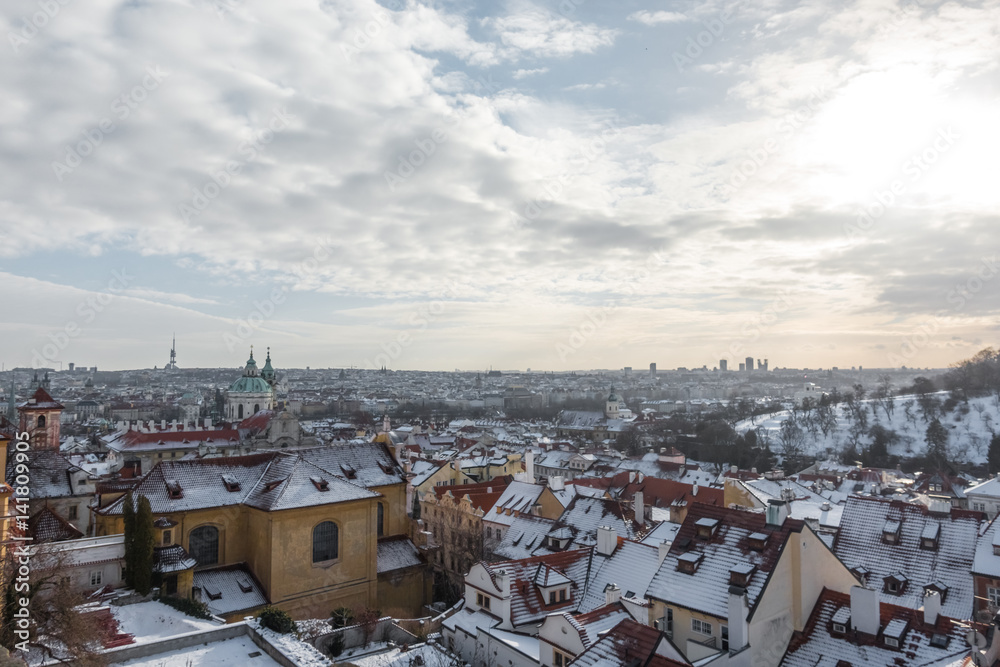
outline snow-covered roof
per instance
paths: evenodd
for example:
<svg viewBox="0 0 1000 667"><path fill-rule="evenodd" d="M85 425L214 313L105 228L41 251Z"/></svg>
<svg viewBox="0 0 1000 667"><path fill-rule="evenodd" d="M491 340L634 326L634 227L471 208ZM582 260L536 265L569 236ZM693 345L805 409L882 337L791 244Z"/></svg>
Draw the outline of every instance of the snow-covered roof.
<svg viewBox="0 0 1000 667"><path fill-rule="evenodd" d="M423 562L417 549L410 539L404 536L398 536L391 538L379 539L377 546L377 570L378 574L395 571L422 564Z"/></svg>
<svg viewBox="0 0 1000 667"><path fill-rule="evenodd" d="M973 606L973 585L971 572L976 551L976 542L980 526L979 513L963 510L953 510L947 515L935 515L922 505L857 496L848 498L842 518L840 530L834 544L834 552L848 568L864 566L870 571L866 583L879 591L881 602L918 609L923 605L924 586L939 580L951 590L942 602L942 613L953 618L966 618ZM909 583L897 594L882 591L882 580L888 576L905 577ZM923 548L921 536L935 523L940 531L935 548ZM883 540L886 532L898 534L897 544L890 544Z"/></svg>
<svg viewBox="0 0 1000 667"><path fill-rule="evenodd" d="M250 571L243 563L204 570L199 570L194 573L193 587L200 589L202 602L206 604L212 613L219 616L232 613L252 610L267 604L267 598L262 588Z"/></svg>

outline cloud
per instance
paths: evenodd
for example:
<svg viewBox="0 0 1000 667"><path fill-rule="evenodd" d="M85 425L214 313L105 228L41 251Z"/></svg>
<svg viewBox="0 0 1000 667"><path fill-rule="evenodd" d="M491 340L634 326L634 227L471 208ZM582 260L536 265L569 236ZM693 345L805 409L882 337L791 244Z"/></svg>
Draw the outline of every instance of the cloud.
<svg viewBox="0 0 1000 667"><path fill-rule="evenodd" d="M674 23L688 20L684 14L662 10L658 11L653 11L643 10L629 14L628 20L642 23L649 26L653 26L668 23Z"/></svg>
<svg viewBox="0 0 1000 667"><path fill-rule="evenodd" d="M588 24L555 14L529 2L523 1L510 4L508 15L484 20L484 25L493 29L498 35L501 43L518 53L541 57L565 58L578 53L590 53L613 44L618 31L610 28L603 28L595 24Z"/></svg>
<svg viewBox="0 0 1000 667"><path fill-rule="evenodd" d="M513 72L512 77L517 80L523 79L535 75L547 73L550 69L544 66L543 68L527 69L518 69Z"/></svg>

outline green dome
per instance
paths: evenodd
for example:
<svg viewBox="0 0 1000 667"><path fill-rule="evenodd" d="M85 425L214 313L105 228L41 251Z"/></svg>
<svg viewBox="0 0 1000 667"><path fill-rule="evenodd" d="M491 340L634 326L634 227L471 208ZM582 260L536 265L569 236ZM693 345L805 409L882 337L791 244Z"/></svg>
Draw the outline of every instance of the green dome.
<svg viewBox="0 0 1000 667"><path fill-rule="evenodd" d="M233 383L229 389L229 393L254 393L263 394L270 393L272 389L268 382L261 377L249 376L242 376Z"/></svg>

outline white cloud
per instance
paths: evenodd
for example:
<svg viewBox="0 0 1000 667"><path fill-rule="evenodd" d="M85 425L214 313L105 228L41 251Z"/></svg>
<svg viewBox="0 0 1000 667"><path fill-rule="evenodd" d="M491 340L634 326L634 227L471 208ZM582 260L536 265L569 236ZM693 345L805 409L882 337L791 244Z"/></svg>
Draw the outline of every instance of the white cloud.
<svg viewBox="0 0 1000 667"><path fill-rule="evenodd" d="M577 53L591 53L600 48L612 45L617 34L617 30L571 20L523 0L511 4L507 16L485 19L484 24L496 31L502 43L518 52L530 54L539 57L567 57Z"/></svg>
<svg viewBox="0 0 1000 667"><path fill-rule="evenodd" d="M512 77L517 80L523 79L535 75L547 73L550 69L544 66L543 68L527 69L518 69L513 72Z"/></svg>
<svg viewBox="0 0 1000 667"><path fill-rule="evenodd" d="M667 11L653 11L643 10L632 13L628 16L628 20L639 22L651 26L667 23L673 23L688 20L684 14Z"/></svg>

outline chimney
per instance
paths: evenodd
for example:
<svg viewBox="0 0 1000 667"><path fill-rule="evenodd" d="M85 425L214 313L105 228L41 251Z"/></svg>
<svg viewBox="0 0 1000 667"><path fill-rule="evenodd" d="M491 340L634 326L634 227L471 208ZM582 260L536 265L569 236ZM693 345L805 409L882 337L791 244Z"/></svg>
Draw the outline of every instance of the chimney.
<svg viewBox="0 0 1000 667"><path fill-rule="evenodd" d="M692 486L692 488L691 492L692 496L696 496L698 495L699 487L698 483L694 482Z"/></svg>
<svg viewBox="0 0 1000 667"><path fill-rule="evenodd" d="M166 421L165 419L161 419L160 428L160 430L165 430L166 426Z"/></svg>
<svg viewBox="0 0 1000 667"><path fill-rule="evenodd" d="M727 610L729 634L729 649L731 653L742 649L748 644L748 609L745 589L737 586L730 586L729 590Z"/></svg>
<svg viewBox="0 0 1000 667"><path fill-rule="evenodd" d="M494 574L498 587L501 591L503 597L506 598L510 596L510 578L506 570L497 570Z"/></svg>
<svg viewBox="0 0 1000 667"><path fill-rule="evenodd" d="M212 430L212 420L210 417L206 417L204 421L205 425L205 427L204 425L205 430Z"/></svg>
<svg viewBox="0 0 1000 667"><path fill-rule="evenodd" d="M599 555L609 556L614 552L617 545L617 536L614 530L607 526L600 526L597 531L597 543L596 550Z"/></svg>
<svg viewBox="0 0 1000 667"><path fill-rule="evenodd" d="M552 491L560 491L564 490L565 486L563 476L553 476L549 478L549 486Z"/></svg>
<svg viewBox="0 0 1000 667"><path fill-rule="evenodd" d="M637 478L636 478L638 483L643 483L644 477L643 473L639 472L637 474Z"/></svg>
<svg viewBox="0 0 1000 667"><path fill-rule="evenodd" d="M766 514L766 521L767 525L776 526L782 526L789 514L789 510L787 502L783 500L773 499L769 499Z"/></svg>
<svg viewBox="0 0 1000 667"><path fill-rule="evenodd" d="M635 521L640 527L644 526L644 496L642 491L636 491L634 495L634 507Z"/></svg>
<svg viewBox="0 0 1000 667"><path fill-rule="evenodd" d="M730 470L731 474L737 474L739 469L737 465L731 465Z"/></svg>
<svg viewBox="0 0 1000 667"><path fill-rule="evenodd" d="M620 601L621 597L621 590L615 583L610 583L606 585L604 590L605 594L605 601L606 605L614 604Z"/></svg>
<svg viewBox="0 0 1000 667"><path fill-rule="evenodd" d="M525 454L526 482L530 484L535 484L534 469L534 453L532 449L528 449Z"/></svg>
<svg viewBox="0 0 1000 667"><path fill-rule="evenodd" d="M171 431L177 432L175 431L179 430L177 428L178 423L176 419L173 419L171 423Z"/></svg>
<svg viewBox="0 0 1000 667"><path fill-rule="evenodd" d="M630 471L629 474L629 484L631 484L635 482L636 475L635 471Z"/></svg>
<svg viewBox="0 0 1000 667"><path fill-rule="evenodd" d="M874 636L878 634L879 628L880 605L877 592L859 586L855 586L850 589L851 619L852 630Z"/></svg>
<svg viewBox="0 0 1000 667"><path fill-rule="evenodd" d="M939 592L935 590L927 590L924 596L924 620L925 624L932 626L936 625L938 617L941 611L941 597Z"/></svg>
<svg viewBox="0 0 1000 667"><path fill-rule="evenodd" d="M662 540L658 545L658 564L662 564L669 552L671 545L671 543L666 540Z"/></svg>

